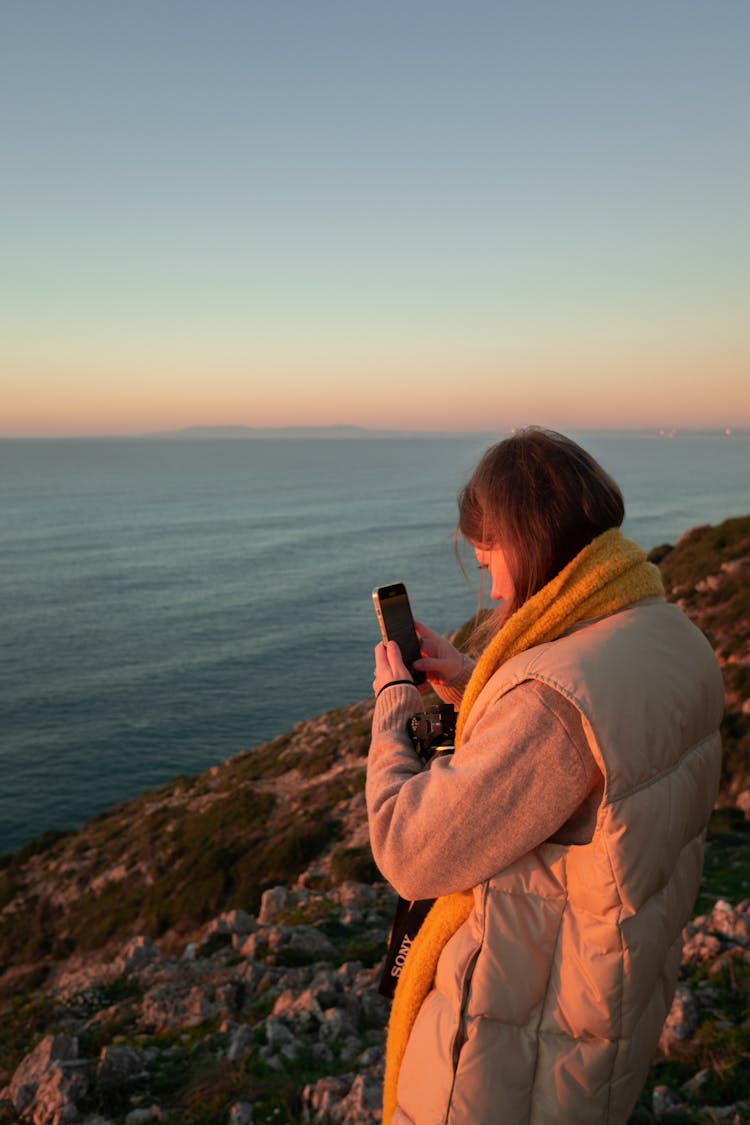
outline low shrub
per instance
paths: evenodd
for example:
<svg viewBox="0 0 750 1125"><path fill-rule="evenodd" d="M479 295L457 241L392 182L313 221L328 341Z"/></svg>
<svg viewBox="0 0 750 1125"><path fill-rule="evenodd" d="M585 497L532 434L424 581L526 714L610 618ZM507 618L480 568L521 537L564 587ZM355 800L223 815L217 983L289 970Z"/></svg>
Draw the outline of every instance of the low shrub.
<svg viewBox="0 0 750 1125"><path fill-rule="evenodd" d="M330 844L339 831L338 823L326 817L299 818L278 830L253 851L251 862L259 880L268 885L284 882L292 882L296 876Z"/></svg>
<svg viewBox="0 0 750 1125"><path fill-rule="evenodd" d="M357 847L340 847L335 849L331 857L331 879L334 884L338 885L346 881L369 883L377 881L380 877L379 873L374 861L369 845Z"/></svg>

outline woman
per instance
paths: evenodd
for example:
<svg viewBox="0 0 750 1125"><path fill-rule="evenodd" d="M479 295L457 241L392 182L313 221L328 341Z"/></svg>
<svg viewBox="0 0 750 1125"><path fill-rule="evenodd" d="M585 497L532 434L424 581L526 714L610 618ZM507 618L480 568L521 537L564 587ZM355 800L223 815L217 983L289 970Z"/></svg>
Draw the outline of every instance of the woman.
<svg viewBox="0 0 750 1125"><path fill-rule="evenodd" d="M394 999L387 1050L383 1121L472 1125L614 1125L626 1122L641 1090L675 987L681 956L681 934L699 887L705 829L719 784L722 677L707 641L676 606L666 603L658 572L619 530L625 512L619 487L582 448L559 434L532 428L489 448L459 498L459 532L474 548L479 566L489 572L499 609L483 632L483 647L476 664L421 624L422 668L442 699L459 706L455 754L422 767L404 728L421 703L395 642L375 647L375 711L366 785L371 845L380 870L404 899L437 898L408 954Z"/></svg>

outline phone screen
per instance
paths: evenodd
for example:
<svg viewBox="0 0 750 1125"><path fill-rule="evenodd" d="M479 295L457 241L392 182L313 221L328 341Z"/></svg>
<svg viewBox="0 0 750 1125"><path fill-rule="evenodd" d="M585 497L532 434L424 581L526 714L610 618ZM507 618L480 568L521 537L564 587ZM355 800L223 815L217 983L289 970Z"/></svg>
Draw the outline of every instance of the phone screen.
<svg viewBox="0 0 750 1125"><path fill-rule="evenodd" d="M413 662L421 657L420 646L406 589L403 583L396 583L378 588L372 594L383 640L394 640L398 643L403 659L416 683L423 683L426 677L424 673L413 668Z"/></svg>

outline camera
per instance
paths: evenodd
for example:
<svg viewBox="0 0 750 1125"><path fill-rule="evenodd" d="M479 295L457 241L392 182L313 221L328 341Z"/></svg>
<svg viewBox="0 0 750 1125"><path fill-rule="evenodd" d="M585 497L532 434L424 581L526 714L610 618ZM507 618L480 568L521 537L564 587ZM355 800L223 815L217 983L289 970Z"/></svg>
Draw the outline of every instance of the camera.
<svg viewBox="0 0 750 1125"><path fill-rule="evenodd" d="M436 755L453 753L455 747L456 711L452 705L446 705L434 710L418 713L410 718L407 724L407 732L419 757L425 765Z"/></svg>

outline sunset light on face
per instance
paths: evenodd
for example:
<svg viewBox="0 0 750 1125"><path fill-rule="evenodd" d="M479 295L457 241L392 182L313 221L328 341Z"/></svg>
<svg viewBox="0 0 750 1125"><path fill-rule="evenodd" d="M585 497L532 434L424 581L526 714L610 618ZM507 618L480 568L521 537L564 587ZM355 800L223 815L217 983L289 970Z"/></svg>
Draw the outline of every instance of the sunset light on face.
<svg viewBox="0 0 750 1125"><path fill-rule="evenodd" d="M200 425L291 426L353 425L397 429L489 429L533 422L557 426L750 428L748 297L750 290L750 161L744 143L750 88L744 56L750 9L689 3L522 7L415 3L394 10L338 3L292 8L257 4L100 6L85 0L64 5L9 6L4 15L2 208L4 223L0 312L0 437L140 433Z"/></svg>

